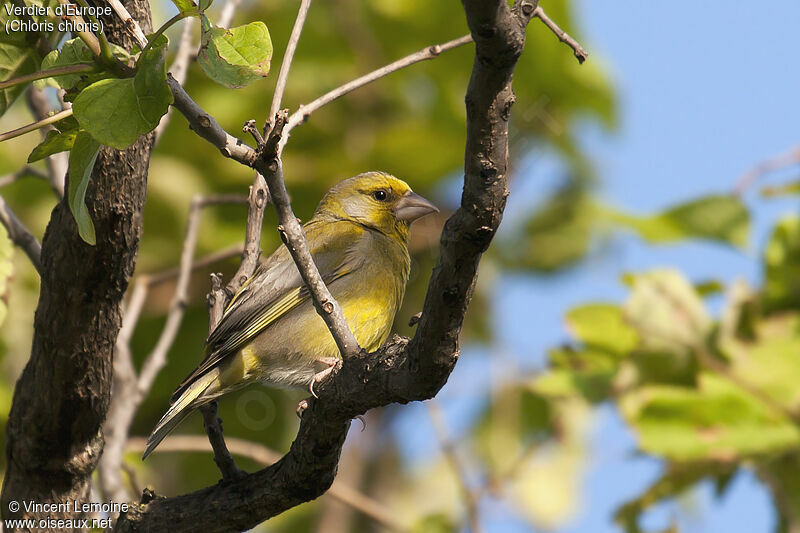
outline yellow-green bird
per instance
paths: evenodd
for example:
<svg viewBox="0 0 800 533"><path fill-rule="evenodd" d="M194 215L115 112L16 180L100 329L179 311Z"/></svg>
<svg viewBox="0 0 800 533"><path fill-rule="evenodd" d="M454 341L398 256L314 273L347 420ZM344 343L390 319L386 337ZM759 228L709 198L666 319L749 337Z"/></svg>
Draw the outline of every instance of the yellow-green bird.
<svg viewBox="0 0 800 533"><path fill-rule="evenodd" d="M218 325L207 339L204 360L175 391L170 406L149 437L143 459L194 409L225 394L257 381L285 387L310 387L329 371L341 356L323 320L316 312L309 294L286 247L281 245L256 271L233 298ZM376 350L388 338L395 315L403 299L410 268L408 245L411 222L439 209L411 189L404 181L382 172L369 172L342 181L329 190L304 228L310 251L324 282L339 303L359 345L368 351Z"/></svg>

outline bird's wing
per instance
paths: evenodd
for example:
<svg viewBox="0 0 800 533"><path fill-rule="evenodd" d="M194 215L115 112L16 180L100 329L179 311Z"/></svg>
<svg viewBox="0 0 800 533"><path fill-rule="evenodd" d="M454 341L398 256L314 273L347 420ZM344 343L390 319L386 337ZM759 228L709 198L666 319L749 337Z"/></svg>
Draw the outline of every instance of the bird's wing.
<svg viewBox="0 0 800 533"><path fill-rule="evenodd" d="M303 302L309 299L310 295L286 247L282 246L265 261L237 293L226 309L220 322L206 341L206 356L199 366L179 385L172 398L177 398L191 383L231 355L236 353L276 320ZM324 282L328 285L356 270L365 260L362 254L356 253L365 230L350 222L343 221L309 222L304 228L311 253Z"/></svg>

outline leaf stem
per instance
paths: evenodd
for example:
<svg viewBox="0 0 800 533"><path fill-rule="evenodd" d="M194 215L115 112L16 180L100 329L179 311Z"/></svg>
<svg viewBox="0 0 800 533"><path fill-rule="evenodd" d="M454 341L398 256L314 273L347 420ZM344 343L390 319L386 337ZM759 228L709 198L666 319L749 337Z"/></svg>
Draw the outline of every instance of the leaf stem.
<svg viewBox="0 0 800 533"><path fill-rule="evenodd" d="M159 28L149 39L147 45L143 48L138 60L137 61L137 66L139 62L144 55L144 53L150 49L156 41L167 29L181 20L190 16L197 16L202 14L197 10L196 10L179 13L170 19Z"/></svg>
<svg viewBox="0 0 800 533"><path fill-rule="evenodd" d="M117 59L114 55L109 43L102 29L102 25L89 8L89 6L86 0L73 0L82 7L86 8L86 12L90 22L95 27L99 28L95 34L99 42L100 52L100 56L106 65L112 68L116 68Z"/></svg>
<svg viewBox="0 0 800 533"><path fill-rule="evenodd" d="M0 90L10 87L41 79L79 73L90 72L97 70L96 64L74 64L54 68L28 74L0 82Z"/></svg>
<svg viewBox="0 0 800 533"><path fill-rule="evenodd" d="M73 112L71 108L55 114L44 119L7 132L0 134L0 142L8 140L36 130L48 125L52 124L67 117L72 116Z"/></svg>

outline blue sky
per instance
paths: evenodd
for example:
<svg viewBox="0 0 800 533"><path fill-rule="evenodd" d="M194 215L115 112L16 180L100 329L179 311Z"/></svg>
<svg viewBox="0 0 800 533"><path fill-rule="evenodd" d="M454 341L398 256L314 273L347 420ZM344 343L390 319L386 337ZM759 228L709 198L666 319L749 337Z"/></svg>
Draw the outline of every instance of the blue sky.
<svg viewBox="0 0 800 533"><path fill-rule="evenodd" d="M581 127L580 140L596 163L601 179L600 196L610 204L644 214L704 194L730 192L741 174L759 162L800 144L800 72L796 55L800 47L800 1L781 0L759 3L721 1L667 2L577 0L575 5L583 43L590 52L590 60L602 62L612 74L619 100L620 129L611 135L591 123ZM554 277L507 276L501 279L492 308L498 340L495 349L513 354L526 369L542 368L546 348L567 339L562 317L569 307L592 300L622 301L626 292L618 281L620 273L674 265L694 280L718 279L727 283L739 278L759 283L758 258L771 226L780 215L799 212L797 199L766 200L758 197L756 186L744 197L752 214L751 246L743 251L711 243L691 242L653 248L629 233L614 237L611 253L603 253L580 267ZM662 465L652 458L634 456L635 439L611 406L598 409L590 444L591 460L582 485L580 513L560 532L619 532L611 518L614 509L658 478ZM777 519L768 493L750 472L741 473L723 498L715 499L711 485L702 485L692 496L692 511L674 502L658 506L644 516L642 526L652 530L667 527L674 518L684 533L772 533ZM479 350L467 350L441 399L456 434L480 406L462 394L465 389L486 390L487 355ZM555 183L561 173L559 162L548 152L533 152L517 167L523 170L509 201L509 216L526 209ZM418 457L436 453L435 443L420 411L412 407L398 425L408 455ZM494 508L487 509L486 520L489 531L531 531L529 527ZM797 175L796 169L765 178L773 184Z"/></svg>

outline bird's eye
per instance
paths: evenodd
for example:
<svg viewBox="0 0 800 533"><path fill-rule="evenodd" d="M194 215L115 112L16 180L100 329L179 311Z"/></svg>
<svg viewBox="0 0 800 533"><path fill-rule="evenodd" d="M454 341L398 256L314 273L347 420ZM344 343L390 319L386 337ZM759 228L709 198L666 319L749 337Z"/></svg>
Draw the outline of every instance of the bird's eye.
<svg viewBox="0 0 800 533"><path fill-rule="evenodd" d="M388 195L386 191L382 189L381 189L374 191L372 194L373 198L379 201L385 201L388 197Z"/></svg>

